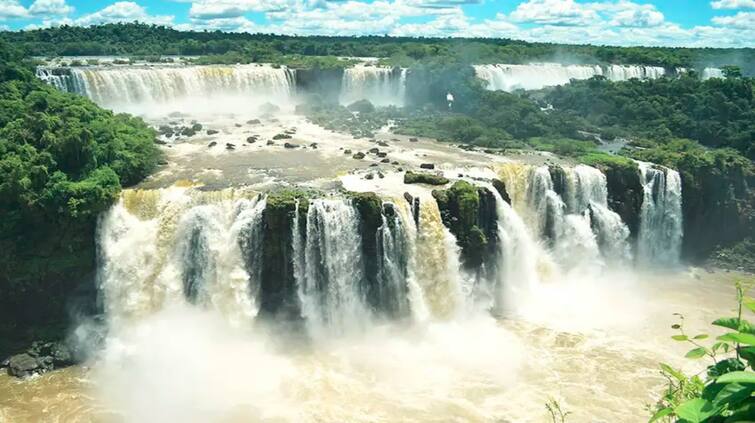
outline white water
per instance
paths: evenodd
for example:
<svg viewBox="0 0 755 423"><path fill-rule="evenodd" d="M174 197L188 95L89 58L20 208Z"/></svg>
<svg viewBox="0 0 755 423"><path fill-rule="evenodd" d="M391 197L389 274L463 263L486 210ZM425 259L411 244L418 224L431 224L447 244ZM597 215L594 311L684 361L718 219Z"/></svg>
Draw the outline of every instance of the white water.
<svg viewBox="0 0 755 423"><path fill-rule="evenodd" d="M295 91L295 71L285 67L252 64L248 65L178 66L68 67L69 74L64 76L52 75L63 71L59 68L39 68L36 75L59 88L86 96L101 106L120 111L126 111L143 114L159 107L163 111L184 110L214 111L218 113L236 112L241 109L250 109L269 102L282 107L290 105Z"/></svg>
<svg viewBox="0 0 755 423"><path fill-rule="evenodd" d="M478 65L474 66L477 77L483 80L489 90L501 90L509 92L519 89L530 90L540 89L545 87L568 84L572 79L580 80L587 79L597 76L603 76L612 81L625 81L631 79L656 79L665 75L665 69L661 67L632 65L610 65L606 66L594 65L566 65L555 63L534 63L525 65L509 64L500 64Z"/></svg>
<svg viewBox="0 0 755 423"><path fill-rule="evenodd" d="M405 94L407 69L376 66L358 65L345 69L342 80L340 101L344 106L359 100L365 99L377 106L403 106Z"/></svg>
<svg viewBox="0 0 755 423"><path fill-rule="evenodd" d="M310 202L307 217L306 240L304 244L304 251L294 251L295 258L304 253L304 267L303 278L297 281L303 314L306 319L309 330L318 339L355 332L363 328L371 317L365 304L365 296L360 283L363 279L363 267L358 213L348 201L340 199L317 199Z"/></svg>
<svg viewBox="0 0 755 423"><path fill-rule="evenodd" d="M703 69L702 74L702 79L705 80L713 78L724 78L724 75L722 70L718 68L711 67L707 67Z"/></svg>
<svg viewBox="0 0 755 423"><path fill-rule="evenodd" d="M641 212L640 229L638 240L638 259L645 264L672 265L678 264L680 255L682 236L681 180L678 171L643 162L638 162L641 174L641 180L644 194Z"/></svg>

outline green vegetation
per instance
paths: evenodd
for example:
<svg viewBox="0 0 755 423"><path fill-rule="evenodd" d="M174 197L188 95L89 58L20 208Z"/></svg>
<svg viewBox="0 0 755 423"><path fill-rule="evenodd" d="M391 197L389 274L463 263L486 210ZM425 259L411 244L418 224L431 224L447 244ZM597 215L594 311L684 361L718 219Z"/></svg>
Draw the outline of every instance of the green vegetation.
<svg viewBox="0 0 755 423"><path fill-rule="evenodd" d="M676 341L689 344L693 347L685 356L690 359L708 358L712 363L706 368L704 377L697 375L689 376L667 364L661 363L661 373L667 380L667 385L661 398L650 410L654 413L649 422L662 421L694 423L742 422L755 420L755 348L755 326L742 317L747 311L755 313L755 300L745 294L753 286L740 283L736 284L737 294L737 316L716 319L712 325L731 330L709 342L710 335L703 333L692 336L685 331L684 316L677 314L681 322L671 327L680 333L671 337Z"/></svg>
<svg viewBox="0 0 755 423"><path fill-rule="evenodd" d="M0 33L0 37L22 48L28 55L41 56L105 55L153 56L164 55L206 55L224 63L251 62L277 62L281 56L383 57L388 65L413 66L422 63L467 64L472 63L520 63L552 60L559 57L566 57L578 62L619 63L645 64L669 67L699 67L709 65L737 65L748 75L755 71L755 61L751 49L724 49L645 47L621 47L535 43L506 39L423 38L374 36L352 37L313 36L307 37L240 33L181 31L166 27L136 23L124 24L106 24L87 28L66 26L28 31Z"/></svg>
<svg viewBox="0 0 755 423"><path fill-rule="evenodd" d="M158 163L159 151L154 143L156 133L139 119L124 115L116 115L79 96L62 93L36 79L31 71L21 61L21 54L0 40L0 213L3 217L0 221L0 339L13 341L25 335L16 331L38 324L60 323L66 319L65 298L92 279L95 258L94 230L98 213L108 208L117 198L122 185L132 185L145 177ZM0 350L12 347L0 343Z"/></svg>
<svg viewBox="0 0 755 423"><path fill-rule="evenodd" d="M404 184L415 184L442 185L449 183L449 180L441 175L439 175L423 172L417 172L407 171L404 176Z"/></svg>

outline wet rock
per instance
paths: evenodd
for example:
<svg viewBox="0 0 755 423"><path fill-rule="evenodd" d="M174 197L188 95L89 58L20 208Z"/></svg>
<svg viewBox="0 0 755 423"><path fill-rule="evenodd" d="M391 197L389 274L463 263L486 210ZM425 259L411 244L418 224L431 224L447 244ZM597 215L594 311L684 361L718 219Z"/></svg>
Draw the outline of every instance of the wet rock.
<svg viewBox="0 0 755 423"><path fill-rule="evenodd" d="M164 160L159 160L158 162L158 166L159 165L163 166L168 165L168 161Z"/></svg>
<svg viewBox="0 0 755 423"><path fill-rule="evenodd" d="M191 129L196 132L198 132L202 130L203 129L203 125L198 123L196 123L192 125Z"/></svg>
<svg viewBox="0 0 755 423"><path fill-rule="evenodd" d="M379 149L377 148L372 148L368 150L368 152L373 154L377 154L379 153Z"/></svg>
<svg viewBox="0 0 755 423"><path fill-rule="evenodd" d="M377 156L381 158L385 158L387 155L387 153L385 152L379 152L378 151Z"/></svg>
<svg viewBox="0 0 755 423"><path fill-rule="evenodd" d="M164 135L169 133L171 134L173 133L173 129L170 126L164 125L159 126L157 133Z"/></svg>
<svg viewBox="0 0 755 423"><path fill-rule="evenodd" d="M511 205L511 199L507 191L505 184L502 180L498 179L493 179L492 182L493 187L496 189L501 196L504 201Z"/></svg>
<svg viewBox="0 0 755 423"><path fill-rule="evenodd" d="M155 139L155 144L162 145L166 145L167 143L166 141L158 139Z"/></svg>
<svg viewBox="0 0 755 423"><path fill-rule="evenodd" d="M398 161L394 161L390 164L395 165L399 165L399 162Z"/></svg>
<svg viewBox="0 0 755 423"><path fill-rule="evenodd" d="M407 171L404 176L404 184L414 184L416 183L432 185L444 185L450 182L449 180L441 175L431 174L432 173L417 172Z"/></svg>
<svg viewBox="0 0 755 423"><path fill-rule="evenodd" d="M240 128L242 127L242 124L238 123L235 123L235 127Z"/></svg>
<svg viewBox="0 0 755 423"><path fill-rule="evenodd" d="M383 141L378 141L377 144L382 147L388 147L389 145L389 144Z"/></svg>
<svg viewBox="0 0 755 423"><path fill-rule="evenodd" d="M36 357L34 357L27 353L23 353L12 356L9 360L8 371L10 375L21 378L30 376L36 373L40 373L45 371L40 365Z"/></svg>
<svg viewBox="0 0 755 423"><path fill-rule="evenodd" d="M290 139L292 138L291 135L284 133L280 133L273 136L273 140Z"/></svg>
<svg viewBox="0 0 755 423"><path fill-rule="evenodd" d="M381 172L378 172L378 176L381 180L382 179L386 176Z"/></svg>
<svg viewBox="0 0 755 423"><path fill-rule="evenodd" d="M275 144L274 141L270 140L269 139L266 143L266 145L270 146Z"/></svg>
<svg viewBox="0 0 755 423"><path fill-rule="evenodd" d="M313 144L312 142L309 146L314 149L317 149L318 148L318 144L313 142Z"/></svg>
<svg viewBox="0 0 755 423"><path fill-rule="evenodd" d="M420 166L421 169L426 169L431 170L435 169L435 165L431 163L424 163L420 164Z"/></svg>
<svg viewBox="0 0 755 423"><path fill-rule="evenodd" d="M373 173L368 173L365 177L366 180L370 180L374 179L374 177Z"/></svg>
<svg viewBox="0 0 755 423"><path fill-rule="evenodd" d="M351 157L358 160L364 159L365 155L365 154L361 152L358 152Z"/></svg>
<svg viewBox="0 0 755 423"><path fill-rule="evenodd" d="M181 130L180 134L183 136L190 137L194 136L196 133L197 132L193 129L188 127L183 127Z"/></svg>
<svg viewBox="0 0 755 423"><path fill-rule="evenodd" d="M344 154L352 154L352 150L348 149L346 149L345 151L344 149Z"/></svg>
<svg viewBox="0 0 755 423"><path fill-rule="evenodd" d="M209 129L206 131L207 135L214 135L220 132L218 130L210 129Z"/></svg>
<svg viewBox="0 0 755 423"><path fill-rule="evenodd" d="M390 159L386 158L383 159L379 162L384 163L390 163Z"/></svg>
<svg viewBox="0 0 755 423"><path fill-rule="evenodd" d="M409 141L412 142L417 142L419 141L418 138L414 137L409 138Z"/></svg>
<svg viewBox="0 0 755 423"><path fill-rule="evenodd" d="M208 146L208 147L212 148L210 147L213 147L217 145L217 142L215 141L213 141L209 143Z"/></svg>
<svg viewBox="0 0 755 423"><path fill-rule="evenodd" d="M226 147L227 150L234 150L236 148L235 144L230 143L226 143L225 147Z"/></svg>
<svg viewBox="0 0 755 423"><path fill-rule="evenodd" d="M284 148L288 149L292 149L299 148L299 145L291 143L286 142L285 144L284 142Z"/></svg>
<svg viewBox="0 0 755 423"><path fill-rule="evenodd" d="M251 137L247 137L246 142L250 144L252 144L256 142L257 141L257 137L255 136L249 136Z"/></svg>
<svg viewBox="0 0 755 423"><path fill-rule="evenodd" d="M250 119L252 120L248 120L246 123L250 125L257 125L261 124L261 121L258 119Z"/></svg>

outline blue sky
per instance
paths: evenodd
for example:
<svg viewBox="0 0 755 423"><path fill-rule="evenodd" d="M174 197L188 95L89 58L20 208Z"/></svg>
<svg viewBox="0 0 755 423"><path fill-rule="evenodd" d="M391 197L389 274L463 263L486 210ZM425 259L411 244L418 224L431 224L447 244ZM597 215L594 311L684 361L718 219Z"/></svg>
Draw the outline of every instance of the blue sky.
<svg viewBox="0 0 755 423"><path fill-rule="evenodd" d="M127 1L105 0L0 0L0 29L11 30L31 29L65 24L85 26L98 23L140 21L167 25L180 29L239 31L306 35L311 34L346 35L379 34L399 35L504 37L537 41L623 45L644 45L734 47L755 47L755 0L402 0L135 0Z"/></svg>

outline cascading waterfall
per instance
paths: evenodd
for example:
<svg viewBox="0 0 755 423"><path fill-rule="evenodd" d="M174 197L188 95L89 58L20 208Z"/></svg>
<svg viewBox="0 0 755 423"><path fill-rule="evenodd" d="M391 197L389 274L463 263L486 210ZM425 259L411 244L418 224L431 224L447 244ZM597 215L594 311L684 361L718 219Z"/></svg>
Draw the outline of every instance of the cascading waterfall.
<svg viewBox="0 0 755 423"><path fill-rule="evenodd" d="M409 276L408 262L410 255L408 234L401 217L397 214L393 203L384 204L385 211L382 216L382 224L378 230L377 246L378 256L378 273L377 278L378 284L376 288L378 301L382 307L382 311L391 317L404 317L410 315L410 307L408 291L409 287L407 283Z"/></svg>
<svg viewBox="0 0 755 423"><path fill-rule="evenodd" d="M677 171L645 162L638 162L644 194L641 212L638 246L638 258L641 263L651 263L665 265L673 265L679 262L682 237L682 213L681 178Z"/></svg>
<svg viewBox="0 0 755 423"><path fill-rule="evenodd" d="M612 81L625 81L633 78L642 79L656 79L665 75L665 69L661 67L633 65L610 65L606 66L594 65L566 65L555 63L534 63L525 65L511 64L500 64L474 65L476 76L483 80L489 90L501 90L509 92L519 89L534 90L546 87L567 84L573 79L580 80L587 79L597 76L603 76Z"/></svg>
<svg viewBox="0 0 755 423"><path fill-rule="evenodd" d="M104 309L111 320L118 322L143 316L160 308L167 303L183 301L216 309L235 322L248 321L257 314L256 291L259 287L260 251L260 217L266 201L258 196L250 198L242 193L231 190L215 192L203 192L190 189L172 188L152 191L126 190L118 203L101 217L98 226L98 246L100 265L98 277Z"/></svg>
<svg viewBox="0 0 755 423"><path fill-rule="evenodd" d="M460 252L455 239L448 229L443 225L439 209L434 198L422 198L420 204L419 221L416 245L416 249L421 255L421 259L416 260L416 275L418 284L421 288L430 314L436 317L447 318L454 314L462 305L465 281L460 271L461 266L459 256Z"/></svg>
<svg viewBox="0 0 755 423"><path fill-rule="evenodd" d="M713 78L724 78L724 74L722 69L718 68L710 67L705 67L702 71L702 79L705 80Z"/></svg>
<svg viewBox="0 0 755 423"><path fill-rule="evenodd" d="M217 95L256 97L267 97L287 102L294 93L295 87L295 71L284 67L251 64L228 66L221 65L205 66L152 66L72 67L67 69L68 74L63 75L57 68L39 68L36 75L64 91L74 92L88 97L100 105L107 106L138 103L162 103L189 98L204 98Z"/></svg>
<svg viewBox="0 0 755 423"><path fill-rule="evenodd" d="M631 255L631 249L628 241L629 235L629 229L622 221L619 215L608 208L608 193L606 176L599 170L585 165L578 165L566 174L574 176L567 178L571 182L567 187L567 197L569 201L569 209L571 213L584 215L594 232L604 259L617 263L630 261Z"/></svg>
<svg viewBox="0 0 755 423"><path fill-rule="evenodd" d="M370 317L365 302L365 291L362 285L364 267L361 249L361 238L359 230L359 215L349 201L342 199L318 199L310 201L306 222L306 240L295 245L294 254L300 261L303 253L303 271L297 281L303 314L310 330L314 336L352 332L364 327Z"/></svg>
<svg viewBox="0 0 755 423"><path fill-rule="evenodd" d="M407 69L376 66L357 65L344 70L341 88L340 103L346 105L365 98L375 105L382 106L394 105L403 107L405 94Z"/></svg>

